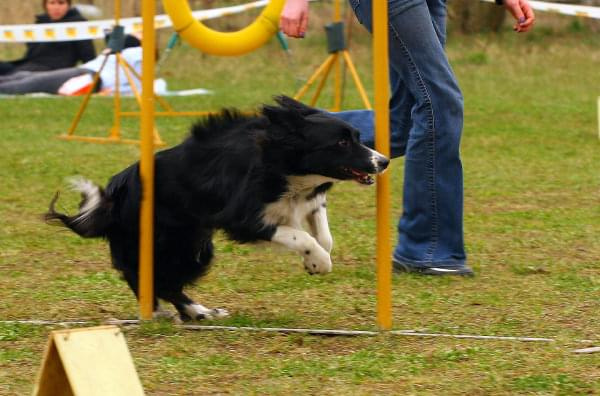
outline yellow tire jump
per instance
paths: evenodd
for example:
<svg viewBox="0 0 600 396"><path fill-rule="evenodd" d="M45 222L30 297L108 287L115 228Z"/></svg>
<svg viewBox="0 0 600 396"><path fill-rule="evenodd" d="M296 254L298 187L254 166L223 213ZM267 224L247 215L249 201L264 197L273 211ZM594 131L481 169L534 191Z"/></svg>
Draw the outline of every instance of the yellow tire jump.
<svg viewBox="0 0 600 396"><path fill-rule="evenodd" d="M223 56L238 56L253 51L267 42L279 29L279 18L286 0L271 0L254 22L245 28L235 32L220 32L209 28L194 18L187 0L163 0L164 8L172 21L174 30L191 45L205 53Z"/></svg>

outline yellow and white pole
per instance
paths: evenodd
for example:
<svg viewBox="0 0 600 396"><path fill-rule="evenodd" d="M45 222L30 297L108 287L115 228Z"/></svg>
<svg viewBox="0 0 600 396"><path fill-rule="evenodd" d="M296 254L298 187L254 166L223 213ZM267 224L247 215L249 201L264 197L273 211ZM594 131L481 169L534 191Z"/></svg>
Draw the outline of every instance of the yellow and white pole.
<svg viewBox="0 0 600 396"><path fill-rule="evenodd" d="M143 30L142 47L143 55L142 78L141 121L141 131L140 176L142 188L140 219L140 239L139 288L140 318L144 320L152 320L153 306L153 242L154 198L154 101L153 80L155 64L155 39L154 18L156 5L154 0L143 0L142 7Z"/></svg>
<svg viewBox="0 0 600 396"><path fill-rule="evenodd" d="M375 94L375 150L388 157L390 156L389 130L389 75L388 52L388 2L383 0L373 0L373 59ZM380 329L387 330L392 328L391 289L391 252L390 229L390 171L377 175L377 244L376 249L377 271L377 323Z"/></svg>

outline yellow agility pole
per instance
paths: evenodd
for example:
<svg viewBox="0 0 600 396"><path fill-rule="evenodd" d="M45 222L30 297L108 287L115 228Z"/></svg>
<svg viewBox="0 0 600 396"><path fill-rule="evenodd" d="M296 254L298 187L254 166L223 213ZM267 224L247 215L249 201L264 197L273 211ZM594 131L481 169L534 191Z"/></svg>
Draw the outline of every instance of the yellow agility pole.
<svg viewBox="0 0 600 396"><path fill-rule="evenodd" d="M153 80L155 64L155 33L154 26L155 0L144 0L142 4L143 34L142 46L143 60L142 70L141 123L140 139L141 143L140 166L140 177L142 189L140 216L140 233L139 286L138 295L140 307L140 318L144 320L152 319L154 298L153 293L153 252L154 188L154 95Z"/></svg>
<svg viewBox="0 0 600 396"><path fill-rule="evenodd" d="M163 5L173 24L173 29L185 40L190 44L203 52L214 55L231 56L241 55L253 51L267 42L279 29L279 18L285 2L284 0L271 0L254 22L245 28L235 32L219 32L209 28L195 19L190 8L187 0L163 0Z"/></svg>
<svg viewBox="0 0 600 396"><path fill-rule="evenodd" d="M373 58L375 93L375 150L388 157L390 156L389 130L389 88L388 39L388 16L387 1L373 0ZM377 271L377 323L381 330L390 330L392 326L391 287L391 271L390 216L390 171L377 175L377 244L376 249Z"/></svg>

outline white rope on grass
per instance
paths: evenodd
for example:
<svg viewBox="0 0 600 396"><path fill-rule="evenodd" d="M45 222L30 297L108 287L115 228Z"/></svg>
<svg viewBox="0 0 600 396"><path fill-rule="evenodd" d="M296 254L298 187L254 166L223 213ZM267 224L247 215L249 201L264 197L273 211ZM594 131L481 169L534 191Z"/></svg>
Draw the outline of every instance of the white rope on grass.
<svg viewBox="0 0 600 396"><path fill-rule="evenodd" d="M591 347L587 348L577 349L573 351L574 353L583 354L600 353L600 347Z"/></svg>
<svg viewBox="0 0 600 396"><path fill-rule="evenodd" d="M46 326L55 325L66 326L77 325L88 325L92 323L91 321L81 321L77 320L67 321L40 320L3 320L5 321L0 321L0 323L5 324L13 324L36 325Z"/></svg>
<svg viewBox="0 0 600 396"><path fill-rule="evenodd" d="M297 328L280 328L262 327L240 326L224 326L202 325L184 325L186 324L177 326L187 330L228 331L266 332L292 334L296 333L299 334L322 335L333 336L375 336L381 333L373 331L350 330L330 329L319 329Z"/></svg>
<svg viewBox="0 0 600 396"><path fill-rule="evenodd" d="M555 340L550 338L530 337L504 336L475 335L456 334L434 333L426 333L410 331L390 331L391 335L392 334L407 336L432 337L444 337L464 339L498 340L513 341L536 342L554 342Z"/></svg>
<svg viewBox="0 0 600 396"><path fill-rule="evenodd" d="M293 328L269 327L237 326L202 325L186 324L179 324L174 326L186 330L209 331L230 331L263 332L291 334L303 334L333 336L376 336L382 334L389 334L399 336L426 337L440 337L462 339L497 340L504 341L535 342L554 342L555 340L551 338L508 336L478 335L462 334L432 333L419 332L412 330L373 331L363 330L327 329ZM1 323L43 325L49 326L54 325L59 326L88 325L96 323L91 321L81 321L77 320L69 321L35 320L9 320L0 322ZM118 319L110 319L103 322L104 324L108 324L124 326L138 326L142 321L135 319L120 320Z"/></svg>

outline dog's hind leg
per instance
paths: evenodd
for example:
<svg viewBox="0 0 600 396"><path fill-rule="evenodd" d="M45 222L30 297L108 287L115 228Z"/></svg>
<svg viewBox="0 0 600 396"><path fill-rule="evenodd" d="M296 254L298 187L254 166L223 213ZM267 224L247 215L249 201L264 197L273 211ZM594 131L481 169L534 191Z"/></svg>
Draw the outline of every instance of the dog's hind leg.
<svg viewBox="0 0 600 396"><path fill-rule="evenodd" d="M314 198L315 204L315 208L305 217L310 228L310 233L327 252L330 253L333 246L333 240L328 223L326 205L326 195L323 193L318 195Z"/></svg>
<svg viewBox="0 0 600 396"><path fill-rule="evenodd" d="M157 237L157 247L155 251L155 293L157 298L171 303L176 309L182 321L219 318L228 316L228 312L223 309L211 309L195 302L183 292L184 286L193 284L208 271L213 257L212 230L182 228L165 230Z"/></svg>
<svg viewBox="0 0 600 396"><path fill-rule="evenodd" d="M123 271L123 276L130 288L133 292L136 298L139 302L139 280L138 276L135 272L129 271ZM173 316L173 314L162 308L156 296L154 296L153 301L153 317L156 318L165 317L169 318Z"/></svg>
<svg viewBox="0 0 600 396"><path fill-rule="evenodd" d="M322 274L331 272L332 266L330 255L310 234L305 231L287 226L278 226L275 232L271 238L272 242L278 243L302 255L304 259L304 267L309 274Z"/></svg>
<svg viewBox="0 0 600 396"><path fill-rule="evenodd" d="M181 320L186 321L192 320L213 319L221 318L229 316L229 314L227 310L219 308L208 308L195 302L184 293L181 291L158 291L158 297L167 301L173 304L179 313Z"/></svg>

